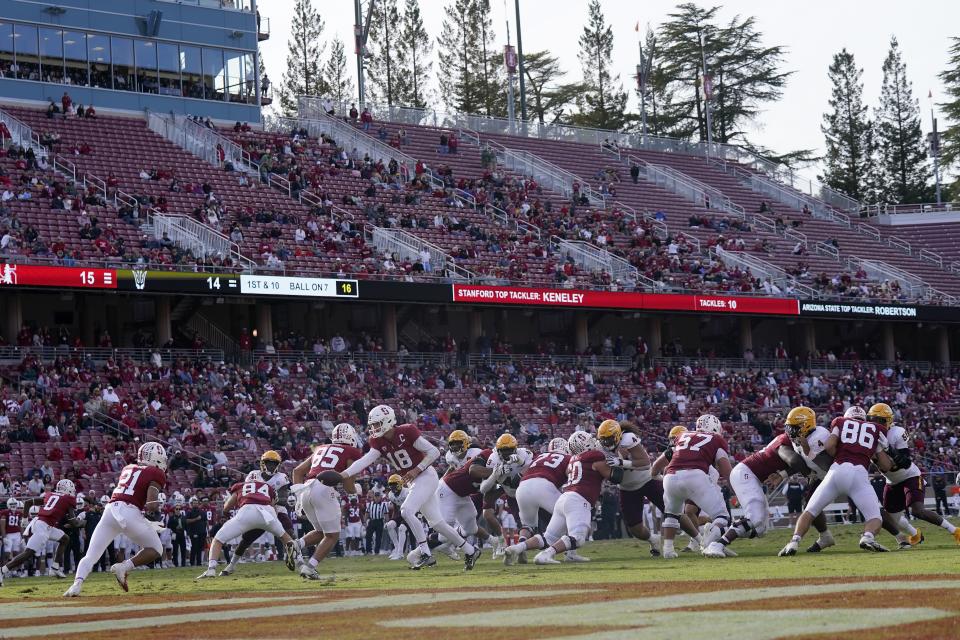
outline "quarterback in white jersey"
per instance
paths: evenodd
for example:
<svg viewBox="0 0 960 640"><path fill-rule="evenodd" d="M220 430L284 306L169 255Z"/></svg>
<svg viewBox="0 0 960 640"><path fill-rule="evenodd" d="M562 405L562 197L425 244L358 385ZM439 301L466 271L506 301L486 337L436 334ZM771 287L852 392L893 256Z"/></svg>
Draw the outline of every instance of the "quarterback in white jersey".
<svg viewBox="0 0 960 640"><path fill-rule="evenodd" d="M269 450L262 455L259 462L259 469L250 471L245 478L245 482L263 482L270 486L278 497L274 506L279 522L286 533L293 537L293 524L289 516L286 503L288 489L291 483L288 475L278 470L283 460L277 451ZM244 532L229 562L221 572L221 575L226 576L235 572L237 565L249 547L257 541L266 532L262 529L255 529ZM284 549L283 545L277 544L277 550Z"/></svg>
<svg viewBox="0 0 960 640"><path fill-rule="evenodd" d="M907 536L898 536L901 548L907 548L923 543L924 535L912 526L906 516L907 509L916 518L946 529L960 545L960 530L946 519L925 507L925 485L920 468L912 461L908 435L904 427L893 424L893 412L886 403L879 403L872 406L867 414L867 419L872 423L885 425L887 429L888 454L894 464L893 468L885 472L886 483L884 488L882 506L900 530L905 531Z"/></svg>

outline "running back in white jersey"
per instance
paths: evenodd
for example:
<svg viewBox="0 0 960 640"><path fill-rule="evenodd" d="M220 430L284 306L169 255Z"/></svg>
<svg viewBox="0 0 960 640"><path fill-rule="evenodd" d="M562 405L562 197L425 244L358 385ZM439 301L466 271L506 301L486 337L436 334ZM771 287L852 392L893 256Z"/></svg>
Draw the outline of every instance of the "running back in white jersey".
<svg viewBox="0 0 960 640"><path fill-rule="evenodd" d="M910 442L906 430L901 426L892 426L888 429L887 436L888 445L891 450L910 448ZM921 472L919 468L915 463L911 462L910 466L904 469L899 469L883 473L885 474L887 484L898 484L911 478L920 476Z"/></svg>

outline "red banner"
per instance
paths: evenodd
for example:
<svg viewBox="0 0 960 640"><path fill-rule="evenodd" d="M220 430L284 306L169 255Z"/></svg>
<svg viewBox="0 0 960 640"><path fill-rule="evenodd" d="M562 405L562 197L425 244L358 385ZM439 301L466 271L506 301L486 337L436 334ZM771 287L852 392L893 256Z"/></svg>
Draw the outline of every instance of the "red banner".
<svg viewBox="0 0 960 640"><path fill-rule="evenodd" d="M551 289L532 289L512 287L460 285L456 283L453 287L453 301L463 303L545 306L621 309L642 309L718 313L731 313L789 315L799 315L799 302L794 299L757 297L693 295Z"/></svg>
<svg viewBox="0 0 960 640"><path fill-rule="evenodd" d="M34 286L102 289L117 289L117 272L112 269L48 266L5 264L0 264L0 289L9 286Z"/></svg>

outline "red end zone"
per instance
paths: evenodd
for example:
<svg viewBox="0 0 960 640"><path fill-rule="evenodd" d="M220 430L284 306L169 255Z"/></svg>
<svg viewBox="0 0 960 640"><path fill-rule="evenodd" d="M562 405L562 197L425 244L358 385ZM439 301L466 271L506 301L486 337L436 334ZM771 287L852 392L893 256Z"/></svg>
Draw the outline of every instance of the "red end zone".
<svg viewBox="0 0 960 640"><path fill-rule="evenodd" d="M793 299L759 297L694 295L554 289L542 289L478 285L453 284L453 301L459 303L543 306L646 310L779 315L799 316L799 300Z"/></svg>

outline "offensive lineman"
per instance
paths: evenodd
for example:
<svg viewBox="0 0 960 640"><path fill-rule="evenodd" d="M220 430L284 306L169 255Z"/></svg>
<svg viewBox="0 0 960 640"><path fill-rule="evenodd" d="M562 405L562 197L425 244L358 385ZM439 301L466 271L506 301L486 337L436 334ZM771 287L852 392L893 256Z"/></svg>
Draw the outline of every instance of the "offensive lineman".
<svg viewBox="0 0 960 640"><path fill-rule="evenodd" d="M866 520L863 534L859 543L861 549L876 552L887 552L886 548L876 542L875 536L882 524L880 505L869 479L868 467L874 459L881 471L887 471L894 465L886 453L887 443L885 425L843 416L835 418L831 424L830 435L824 447L825 452L835 457L824 479L814 492L798 521L791 541L780 551L779 556L796 555L800 541L811 525L813 520L823 509L840 495L849 496Z"/></svg>

